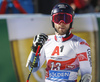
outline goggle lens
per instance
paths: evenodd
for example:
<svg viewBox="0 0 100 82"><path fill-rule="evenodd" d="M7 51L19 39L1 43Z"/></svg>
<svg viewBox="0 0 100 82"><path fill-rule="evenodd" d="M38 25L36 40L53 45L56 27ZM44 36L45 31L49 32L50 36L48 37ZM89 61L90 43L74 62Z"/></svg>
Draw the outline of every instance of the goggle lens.
<svg viewBox="0 0 100 82"><path fill-rule="evenodd" d="M72 15L68 13L56 13L58 14L53 14L52 22L53 20L53 22L58 24L62 21L66 24L67 24L72 22Z"/></svg>

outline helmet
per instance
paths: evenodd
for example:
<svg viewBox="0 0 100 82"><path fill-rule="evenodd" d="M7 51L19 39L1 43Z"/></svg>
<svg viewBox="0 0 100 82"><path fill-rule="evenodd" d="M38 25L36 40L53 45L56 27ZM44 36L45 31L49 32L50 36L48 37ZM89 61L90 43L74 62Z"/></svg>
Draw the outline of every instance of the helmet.
<svg viewBox="0 0 100 82"><path fill-rule="evenodd" d="M52 26L55 28L54 25L54 23L60 23L58 22L62 21L67 24L68 23L70 23L70 28L72 28L72 24L74 16L74 12L71 6L65 3L60 3L56 5L55 5L51 12L51 18ZM55 29L55 30L56 30L57 29Z"/></svg>

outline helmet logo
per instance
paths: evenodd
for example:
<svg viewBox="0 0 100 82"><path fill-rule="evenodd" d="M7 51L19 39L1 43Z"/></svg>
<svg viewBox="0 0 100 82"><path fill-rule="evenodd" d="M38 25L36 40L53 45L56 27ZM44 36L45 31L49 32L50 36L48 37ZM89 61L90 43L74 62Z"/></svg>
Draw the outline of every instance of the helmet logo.
<svg viewBox="0 0 100 82"><path fill-rule="evenodd" d="M63 4L59 4L58 7L61 8L65 8L69 6Z"/></svg>

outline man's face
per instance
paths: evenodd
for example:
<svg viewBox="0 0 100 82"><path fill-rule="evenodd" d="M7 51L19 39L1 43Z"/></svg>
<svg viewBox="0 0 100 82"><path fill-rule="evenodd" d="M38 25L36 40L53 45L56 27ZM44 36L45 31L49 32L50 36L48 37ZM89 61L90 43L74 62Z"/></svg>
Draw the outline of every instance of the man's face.
<svg viewBox="0 0 100 82"><path fill-rule="evenodd" d="M66 24L63 22L58 23L60 24L54 23L54 25L59 35L63 35L66 34L66 33L68 30L70 26L70 23Z"/></svg>

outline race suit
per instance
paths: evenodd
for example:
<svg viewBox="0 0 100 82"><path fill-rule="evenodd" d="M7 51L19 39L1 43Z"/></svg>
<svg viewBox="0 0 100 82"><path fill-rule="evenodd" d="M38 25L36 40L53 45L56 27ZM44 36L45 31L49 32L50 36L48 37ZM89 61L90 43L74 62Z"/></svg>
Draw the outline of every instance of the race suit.
<svg viewBox="0 0 100 82"><path fill-rule="evenodd" d="M46 65L46 69L45 82L77 82L78 71L80 68L81 76L83 76L85 74L91 74L92 68L91 57L90 48L86 41L77 36L76 36L72 34L70 34L70 36L66 38L65 37L64 39L65 35L50 35L47 42L45 44L42 48L40 52L40 57L39 55L37 60L39 64L38 65L39 69L44 63L46 59L47 64ZM38 67L37 69L33 69L33 72L38 70ZM32 54L32 50L30 54L31 56ZM33 58L30 59L33 60Z"/></svg>

